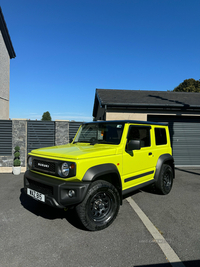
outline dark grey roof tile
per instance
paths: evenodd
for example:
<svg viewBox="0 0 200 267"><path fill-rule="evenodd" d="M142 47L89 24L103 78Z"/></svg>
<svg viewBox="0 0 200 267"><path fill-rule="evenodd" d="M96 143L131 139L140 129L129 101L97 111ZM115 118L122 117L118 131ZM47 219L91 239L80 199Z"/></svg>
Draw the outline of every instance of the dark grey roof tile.
<svg viewBox="0 0 200 267"><path fill-rule="evenodd" d="M104 105L115 105L113 104L120 105L155 105L186 106L200 106L200 93L188 93L182 92L162 91L158 91L136 90L129 90L101 89L97 89L96 92L101 103L99 104Z"/></svg>

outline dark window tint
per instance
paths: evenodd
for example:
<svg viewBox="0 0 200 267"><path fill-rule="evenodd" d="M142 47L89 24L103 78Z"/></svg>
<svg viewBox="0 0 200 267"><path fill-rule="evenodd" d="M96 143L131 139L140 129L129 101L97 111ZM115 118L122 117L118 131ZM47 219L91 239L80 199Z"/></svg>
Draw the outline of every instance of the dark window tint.
<svg viewBox="0 0 200 267"><path fill-rule="evenodd" d="M141 142L141 147L146 147L150 146L150 127L146 126L130 126L128 136L128 141L133 140L140 140Z"/></svg>
<svg viewBox="0 0 200 267"><path fill-rule="evenodd" d="M156 145L162 145L167 144L166 131L164 128L155 128L155 135L156 141Z"/></svg>

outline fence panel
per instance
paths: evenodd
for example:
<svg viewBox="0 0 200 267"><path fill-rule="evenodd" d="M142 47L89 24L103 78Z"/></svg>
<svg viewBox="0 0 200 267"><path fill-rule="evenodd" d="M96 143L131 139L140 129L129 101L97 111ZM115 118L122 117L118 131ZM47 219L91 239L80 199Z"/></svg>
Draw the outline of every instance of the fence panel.
<svg viewBox="0 0 200 267"><path fill-rule="evenodd" d="M51 121L28 121L27 124L27 152L29 153L31 150L44 147L53 146L55 145L55 122Z"/></svg>
<svg viewBox="0 0 200 267"><path fill-rule="evenodd" d="M12 121L8 120L0 120L0 155L7 156L13 155L12 154Z"/></svg>

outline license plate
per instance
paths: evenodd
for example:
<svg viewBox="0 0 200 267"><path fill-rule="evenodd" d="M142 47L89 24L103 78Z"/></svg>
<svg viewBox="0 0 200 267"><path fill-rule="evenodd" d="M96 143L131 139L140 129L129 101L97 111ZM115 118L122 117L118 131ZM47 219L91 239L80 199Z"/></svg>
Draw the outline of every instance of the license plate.
<svg viewBox="0 0 200 267"><path fill-rule="evenodd" d="M27 194L35 199L40 201L45 202L45 195L38 192L29 188L27 188Z"/></svg>

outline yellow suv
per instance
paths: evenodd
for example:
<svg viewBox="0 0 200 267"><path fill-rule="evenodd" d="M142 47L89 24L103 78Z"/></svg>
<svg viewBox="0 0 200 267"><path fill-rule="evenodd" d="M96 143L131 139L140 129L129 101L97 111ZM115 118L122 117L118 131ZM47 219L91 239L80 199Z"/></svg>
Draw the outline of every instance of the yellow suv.
<svg viewBox="0 0 200 267"><path fill-rule="evenodd" d="M75 207L81 222L88 230L100 230L106 228L113 222L117 215L123 198L133 191L154 183L157 189L163 194L168 194L172 187L174 175L174 161L172 155L172 151L168 126L164 124L139 121L99 121L97 122L85 123L81 125L74 139L70 144L33 150L28 155L28 169L24 176L24 190L26 194L35 199L57 208Z"/></svg>

